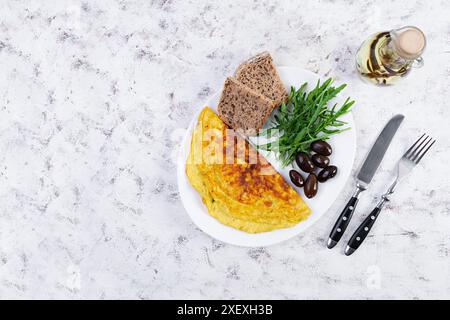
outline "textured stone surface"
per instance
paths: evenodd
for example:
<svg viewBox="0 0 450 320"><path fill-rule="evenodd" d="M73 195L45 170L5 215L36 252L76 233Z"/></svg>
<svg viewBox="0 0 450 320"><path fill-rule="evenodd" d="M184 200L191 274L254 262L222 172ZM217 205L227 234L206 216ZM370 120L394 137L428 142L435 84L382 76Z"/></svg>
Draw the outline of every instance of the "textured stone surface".
<svg viewBox="0 0 450 320"><path fill-rule="evenodd" d="M0 43L0 298L423 298L450 298L450 210L448 161L450 157L449 124L450 29L448 1L241 1L104 1L1 2ZM394 160L420 133L426 131L439 139L433 151L398 190L361 250L351 257L342 255L344 242L332 251L325 249L325 241L336 216L353 189L351 180L326 215L305 233L287 242L267 248L238 248L215 241L196 228L182 207L177 190L175 153L180 139L194 112L203 101L219 90L224 80L242 60L262 50L270 50L277 64L298 66L349 83L349 91L358 103L353 112L357 126L358 148L355 170L383 124L395 113L404 113L406 120L371 187L359 204L359 214L349 227L353 229L376 202L375 196L384 191ZM371 33L404 25L416 25L426 31L428 42L424 65L395 87L379 88L362 83L354 71L354 54L360 43Z"/></svg>

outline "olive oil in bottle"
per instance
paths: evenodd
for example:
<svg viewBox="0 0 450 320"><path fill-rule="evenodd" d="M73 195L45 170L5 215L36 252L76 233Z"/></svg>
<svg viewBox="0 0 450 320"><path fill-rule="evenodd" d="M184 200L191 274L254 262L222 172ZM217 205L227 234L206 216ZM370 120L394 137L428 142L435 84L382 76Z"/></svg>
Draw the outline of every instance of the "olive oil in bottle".
<svg viewBox="0 0 450 320"><path fill-rule="evenodd" d="M356 55L356 66L359 73L363 79L378 85L390 85L394 83L399 79L406 76L410 71L413 66L420 67L424 64L421 56L425 48L426 42L425 37L422 31L415 27L404 27L396 30L377 33L368 38L361 46Z"/></svg>

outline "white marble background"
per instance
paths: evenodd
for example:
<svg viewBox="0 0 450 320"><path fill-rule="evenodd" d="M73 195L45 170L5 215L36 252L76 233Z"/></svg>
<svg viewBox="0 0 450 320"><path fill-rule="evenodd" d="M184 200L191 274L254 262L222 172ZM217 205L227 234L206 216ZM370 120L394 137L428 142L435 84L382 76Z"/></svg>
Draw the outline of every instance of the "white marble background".
<svg viewBox="0 0 450 320"><path fill-rule="evenodd" d="M198 298L202 299L225 298L358 298L413 299L450 298L450 203L449 152L450 5L448 1L188 1L12 1L0 0L0 298L137 299ZM342 255L344 242L332 251L325 249L325 241L338 213L353 189L351 181L326 215L305 233L287 242L267 248L239 248L215 241L195 227L182 207L177 190L175 151L195 109L206 99L221 88L223 81L243 59L263 50L269 50L278 65L294 65L347 82L357 103L353 112L357 125L358 153L354 168L359 164L371 143L387 119L396 113L405 113L406 119L370 188L364 195L359 207L360 213L370 211L389 179L389 173L396 158L420 133L426 131L438 139L432 153L424 159L407 182L398 191L361 250L351 257ZM405 25L415 25L425 30L428 40L424 66L395 87L379 88L363 84L354 73L354 54L359 44L371 33ZM361 213L351 223L352 230L362 218Z"/></svg>

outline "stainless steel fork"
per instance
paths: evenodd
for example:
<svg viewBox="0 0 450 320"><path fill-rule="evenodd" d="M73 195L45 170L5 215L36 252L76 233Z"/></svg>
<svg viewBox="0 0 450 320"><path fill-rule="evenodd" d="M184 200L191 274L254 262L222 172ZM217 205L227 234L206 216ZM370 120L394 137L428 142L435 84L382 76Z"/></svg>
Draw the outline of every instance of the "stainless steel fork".
<svg viewBox="0 0 450 320"><path fill-rule="evenodd" d="M345 250L345 255L351 255L356 250L357 250L368 234L375 222L378 216L386 202L390 201L390 197L399 183L403 180L420 161L436 141L427 135L423 134L405 153L397 163L397 168L396 177L394 181L388 189L387 192L382 195L380 200L376 206L354 233L350 239Z"/></svg>

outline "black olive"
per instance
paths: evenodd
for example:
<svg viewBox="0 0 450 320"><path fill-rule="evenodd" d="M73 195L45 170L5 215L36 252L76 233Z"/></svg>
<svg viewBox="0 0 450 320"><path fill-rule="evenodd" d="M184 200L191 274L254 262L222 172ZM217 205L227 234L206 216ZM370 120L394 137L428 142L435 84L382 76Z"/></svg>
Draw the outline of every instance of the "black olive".
<svg viewBox="0 0 450 320"><path fill-rule="evenodd" d="M333 165L326 167L319 172L318 177L319 182L324 182L334 177L337 173L337 167Z"/></svg>
<svg viewBox="0 0 450 320"><path fill-rule="evenodd" d="M318 154L314 154L311 158L312 161L317 167L324 168L329 165L330 160L328 157Z"/></svg>
<svg viewBox="0 0 450 320"><path fill-rule="evenodd" d="M329 179L330 178L332 178L336 176L338 169L336 166L332 165L327 167L331 172L330 175Z"/></svg>
<svg viewBox="0 0 450 320"><path fill-rule="evenodd" d="M300 169L304 171L305 172L310 173L314 171L315 167L309 156L309 155L304 152L300 152L296 157L296 162Z"/></svg>
<svg viewBox="0 0 450 320"><path fill-rule="evenodd" d="M305 182L304 187L304 192L307 198L311 198L315 196L317 194L318 186L317 177L314 173L310 173L308 177Z"/></svg>
<svg viewBox="0 0 450 320"><path fill-rule="evenodd" d="M303 187L304 183L304 179L300 173L298 171L294 170L290 170L289 173L290 178L292 182L292 183L298 187Z"/></svg>
<svg viewBox="0 0 450 320"><path fill-rule="evenodd" d="M332 149L330 145L326 142L322 140L318 140L311 143L310 148L315 152L324 156L328 156L332 154Z"/></svg>
<svg viewBox="0 0 450 320"><path fill-rule="evenodd" d="M329 170L325 169L322 169L319 173L317 177L318 177L318 181L322 183L326 182L329 178L329 172L330 174Z"/></svg>

